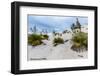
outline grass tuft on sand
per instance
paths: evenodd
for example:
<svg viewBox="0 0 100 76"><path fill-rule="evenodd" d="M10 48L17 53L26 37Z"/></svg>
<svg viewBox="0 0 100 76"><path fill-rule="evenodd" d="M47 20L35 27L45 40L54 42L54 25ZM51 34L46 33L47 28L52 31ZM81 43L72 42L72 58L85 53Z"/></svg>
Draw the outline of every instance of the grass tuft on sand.
<svg viewBox="0 0 100 76"><path fill-rule="evenodd" d="M48 35L42 35L36 34L32 34L28 36L28 44L32 45L33 46L41 45L43 43L42 40L47 39L48 39Z"/></svg>
<svg viewBox="0 0 100 76"><path fill-rule="evenodd" d="M87 49L88 47L88 38L87 33L81 32L77 33L76 32L72 38L72 40L73 44L71 48L76 51L81 51L81 49Z"/></svg>
<svg viewBox="0 0 100 76"><path fill-rule="evenodd" d="M54 46L57 46L59 44L63 44L64 42L64 40L62 38L58 37L59 38L54 38L53 42Z"/></svg>

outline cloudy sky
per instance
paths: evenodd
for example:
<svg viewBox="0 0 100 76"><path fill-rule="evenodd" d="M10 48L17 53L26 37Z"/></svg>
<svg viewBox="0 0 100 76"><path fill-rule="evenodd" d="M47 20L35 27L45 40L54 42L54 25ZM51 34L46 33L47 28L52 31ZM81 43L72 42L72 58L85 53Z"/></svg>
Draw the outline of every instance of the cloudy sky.
<svg viewBox="0 0 100 76"><path fill-rule="evenodd" d="M73 24L71 23L76 23L76 18L78 18L80 23L82 24L80 25L84 25L82 26L87 25L88 25L88 18L86 17L81 17L77 16L79 17L71 16L44 16L32 15L28 15L28 32L32 32L30 30L31 27L37 26L36 27L39 33L42 29L46 29L48 32L52 32L54 30L60 32L61 32L67 29L70 29L71 25Z"/></svg>

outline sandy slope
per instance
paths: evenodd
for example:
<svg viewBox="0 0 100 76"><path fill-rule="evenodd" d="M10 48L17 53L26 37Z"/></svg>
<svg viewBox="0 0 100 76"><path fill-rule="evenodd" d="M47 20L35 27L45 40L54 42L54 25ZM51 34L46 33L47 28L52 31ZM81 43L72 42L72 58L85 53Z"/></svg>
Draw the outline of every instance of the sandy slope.
<svg viewBox="0 0 100 76"><path fill-rule="evenodd" d="M65 44L61 44L54 48L51 54L51 55L48 56L47 59L72 59L83 58L87 58L87 52L83 52L79 53L74 51L70 49L71 46L70 41L66 42ZM79 57L82 56L84 57Z"/></svg>
<svg viewBox="0 0 100 76"><path fill-rule="evenodd" d="M53 46L52 42L54 37L52 36L51 35L49 40L43 40L43 42L47 45L42 45L44 44L37 46L33 47L33 46L28 45L28 60L40 60L47 59L45 60L54 59L74 59L83 58L87 58L88 51L87 53L87 51L79 53L74 51L70 49L72 45L71 45L70 41L71 35L68 34L68 35L61 36L65 39L63 40L68 40L68 42L63 43L65 44L60 44L55 47Z"/></svg>

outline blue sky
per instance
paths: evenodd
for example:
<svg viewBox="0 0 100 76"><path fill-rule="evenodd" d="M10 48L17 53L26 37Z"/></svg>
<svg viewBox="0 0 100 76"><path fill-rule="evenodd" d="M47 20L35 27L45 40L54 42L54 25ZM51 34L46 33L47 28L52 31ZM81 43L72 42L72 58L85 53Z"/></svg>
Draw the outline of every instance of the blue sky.
<svg viewBox="0 0 100 76"><path fill-rule="evenodd" d="M80 23L82 24L80 25L88 25L88 18L86 17L81 17L77 16L79 17L71 16L44 16L40 15L42 16L34 15L28 15L28 32L30 32L30 28L36 26L36 27L39 33L42 29L46 29L48 32L52 32L54 30L58 32L61 32L67 29L71 29L70 28L73 22L74 24L76 22L76 18L78 18Z"/></svg>

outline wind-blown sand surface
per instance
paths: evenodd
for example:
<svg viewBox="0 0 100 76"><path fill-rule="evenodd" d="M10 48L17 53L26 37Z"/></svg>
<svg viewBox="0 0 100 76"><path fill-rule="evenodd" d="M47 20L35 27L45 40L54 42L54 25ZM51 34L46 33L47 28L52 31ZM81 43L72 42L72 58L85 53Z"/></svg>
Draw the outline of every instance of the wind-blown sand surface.
<svg viewBox="0 0 100 76"><path fill-rule="evenodd" d="M70 38L71 38L71 35L66 35L68 36L61 36L65 39L63 40L69 40L63 44L60 44L56 46L53 46L53 42L52 42L54 37L52 36L49 37L49 40L43 40L43 42L47 45L43 45L43 44L38 46L32 47L34 46L28 45L28 60L49 60L53 59L51 60L56 59L72 59L87 58L88 56L88 51L81 52L77 52L72 50L71 47L72 46Z"/></svg>

